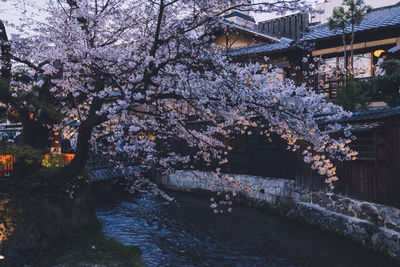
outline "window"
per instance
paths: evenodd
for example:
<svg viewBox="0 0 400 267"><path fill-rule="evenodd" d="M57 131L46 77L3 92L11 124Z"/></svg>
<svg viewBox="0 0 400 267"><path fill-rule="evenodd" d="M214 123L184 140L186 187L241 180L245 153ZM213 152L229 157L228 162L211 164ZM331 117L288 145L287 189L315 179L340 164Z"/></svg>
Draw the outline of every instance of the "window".
<svg viewBox="0 0 400 267"><path fill-rule="evenodd" d="M333 58L329 58L325 59L321 62L320 69L324 74L325 78L329 79L334 78L334 79L336 78L337 62L337 58L335 57Z"/></svg>
<svg viewBox="0 0 400 267"><path fill-rule="evenodd" d="M272 136L268 136L265 134L259 134L258 137L258 146L259 150L275 150L279 148L279 137L278 137L274 134L270 135Z"/></svg>
<svg viewBox="0 0 400 267"><path fill-rule="evenodd" d="M362 54L354 55L354 77L357 78L365 78L370 77L372 76L372 72L371 65L372 67L371 58L371 53L364 53L366 54Z"/></svg>
<svg viewBox="0 0 400 267"><path fill-rule="evenodd" d="M244 135L238 135L232 138L230 138L223 136L218 137L218 138L226 147L230 147L232 148L231 152L245 152L246 148L246 135L242 134Z"/></svg>
<svg viewBox="0 0 400 267"><path fill-rule="evenodd" d="M358 160L375 160L376 158L376 145L375 141L374 134L373 132L364 132L360 133L356 134L357 139L350 144L351 148L356 151L358 152L357 159Z"/></svg>

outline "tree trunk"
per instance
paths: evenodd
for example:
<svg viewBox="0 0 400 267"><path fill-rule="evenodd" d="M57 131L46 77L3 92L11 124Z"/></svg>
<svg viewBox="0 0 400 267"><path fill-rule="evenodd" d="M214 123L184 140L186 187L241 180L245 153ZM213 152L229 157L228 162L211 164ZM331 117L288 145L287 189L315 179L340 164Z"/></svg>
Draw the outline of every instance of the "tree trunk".
<svg viewBox="0 0 400 267"><path fill-rule="evenodd" d="M88 155L90 146L90 140L93 127L87 122L83 122L80 126L78 132L78 137L76 151L75 155L73 159L69 164L62 168L60 174L64 177L69 178L74 176L83 170L84 170L86 163L88 159Z"/></svg>
<svg viewBox="0 0 400 267"><path fill-rule="evenodd" d="M353 50L354 44L354 24L352 24L351 42L351 73L354 74L354 48Z"/></svg>
<svg viewBox="0 0 400 267"><path fill-rule="evenodd" d="M6 29L3 22L0 19L0 38L1 46L0 44L1 52L1 56L2 64L0 74L2 79L5 79L9 83L11 79L11 59L10 54L11 46L7 43L8 41L7 32L6 34Z"/></svg>
<svg viewBox="0 0 400 267"><path fill-rule="evenodd" d="M345 32L343 32L343 38L344 54L345 76L345 80L344 84L346 87L347 83L348 69L347 50L346 41Z"/></svg>

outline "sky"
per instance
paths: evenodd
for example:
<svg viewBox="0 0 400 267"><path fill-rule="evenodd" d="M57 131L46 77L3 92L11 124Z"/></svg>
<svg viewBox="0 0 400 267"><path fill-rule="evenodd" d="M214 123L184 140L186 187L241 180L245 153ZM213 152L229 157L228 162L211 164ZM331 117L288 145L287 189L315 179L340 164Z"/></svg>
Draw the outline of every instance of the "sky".
<svg viewBox="0 0 400 267"><path fill-rule="evenodd" d="M386 6L393 5L400 2L400 0L364 0L365 4L372 6L374 8L376 8ZM279 17L275 14L253 14L254 17L257 22L265 20L272 19L276 17ZM325 0L308 0L309 3L313 4L317 2L323 2L327 0ZM339 2L339 4L343 1L341 0L328 0L329 1L335 1Z"/></svg>
<svg viewBox="0 0 400 267"><path fill-rule="evenodd" d="M29 14L29 11L35 10L39 10L46 6L46 0L0 0L0 19L12 22L18 24L20 18ZM400 0L365 0L366 4L370 5L375 8L390 5L397 4ZM275 14L253 14L257 22L273 18L278 16ZM327 0L307 0L311 3L325 1ZM23 14L24 9L28 11L27 13ZM328 0L331 1L337 1L341 2L341 0ZM9 30L10 34L14 31Z"/></svg>

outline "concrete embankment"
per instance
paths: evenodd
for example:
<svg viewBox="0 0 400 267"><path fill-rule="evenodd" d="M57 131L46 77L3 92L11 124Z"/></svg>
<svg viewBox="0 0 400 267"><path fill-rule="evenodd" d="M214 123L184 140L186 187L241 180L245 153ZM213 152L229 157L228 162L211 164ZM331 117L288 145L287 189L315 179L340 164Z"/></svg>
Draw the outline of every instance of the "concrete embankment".
<svg viewBox="0 0 400 267"><path fill-rule="evenodd" d="M400 262L400 210L392 207L361 201L338 195L327 193L304 190L296 185L293 180L251 176L247 175L234 175L226 174L218 176L212 173L196 171L179 171L173 174L162 177L161 184L172 189L189 190L223 191L240 193L250 200L262 202L282 210L286 216L314 225L328 231L343 235L363 245L388 254Z"/></svg>

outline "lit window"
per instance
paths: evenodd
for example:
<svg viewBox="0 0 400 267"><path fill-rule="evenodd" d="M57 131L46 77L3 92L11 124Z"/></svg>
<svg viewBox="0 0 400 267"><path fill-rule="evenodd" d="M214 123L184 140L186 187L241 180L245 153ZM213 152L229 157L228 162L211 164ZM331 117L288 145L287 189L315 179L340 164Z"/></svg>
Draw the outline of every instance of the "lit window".
<svg viewBox="0 0 400 267"><path fill-rule="evenodd" d="M355 78L365 78L370 77L372 76L371 69L371 53L365 53L367 54L362 54L354 55L354 74Z"/></svg>

